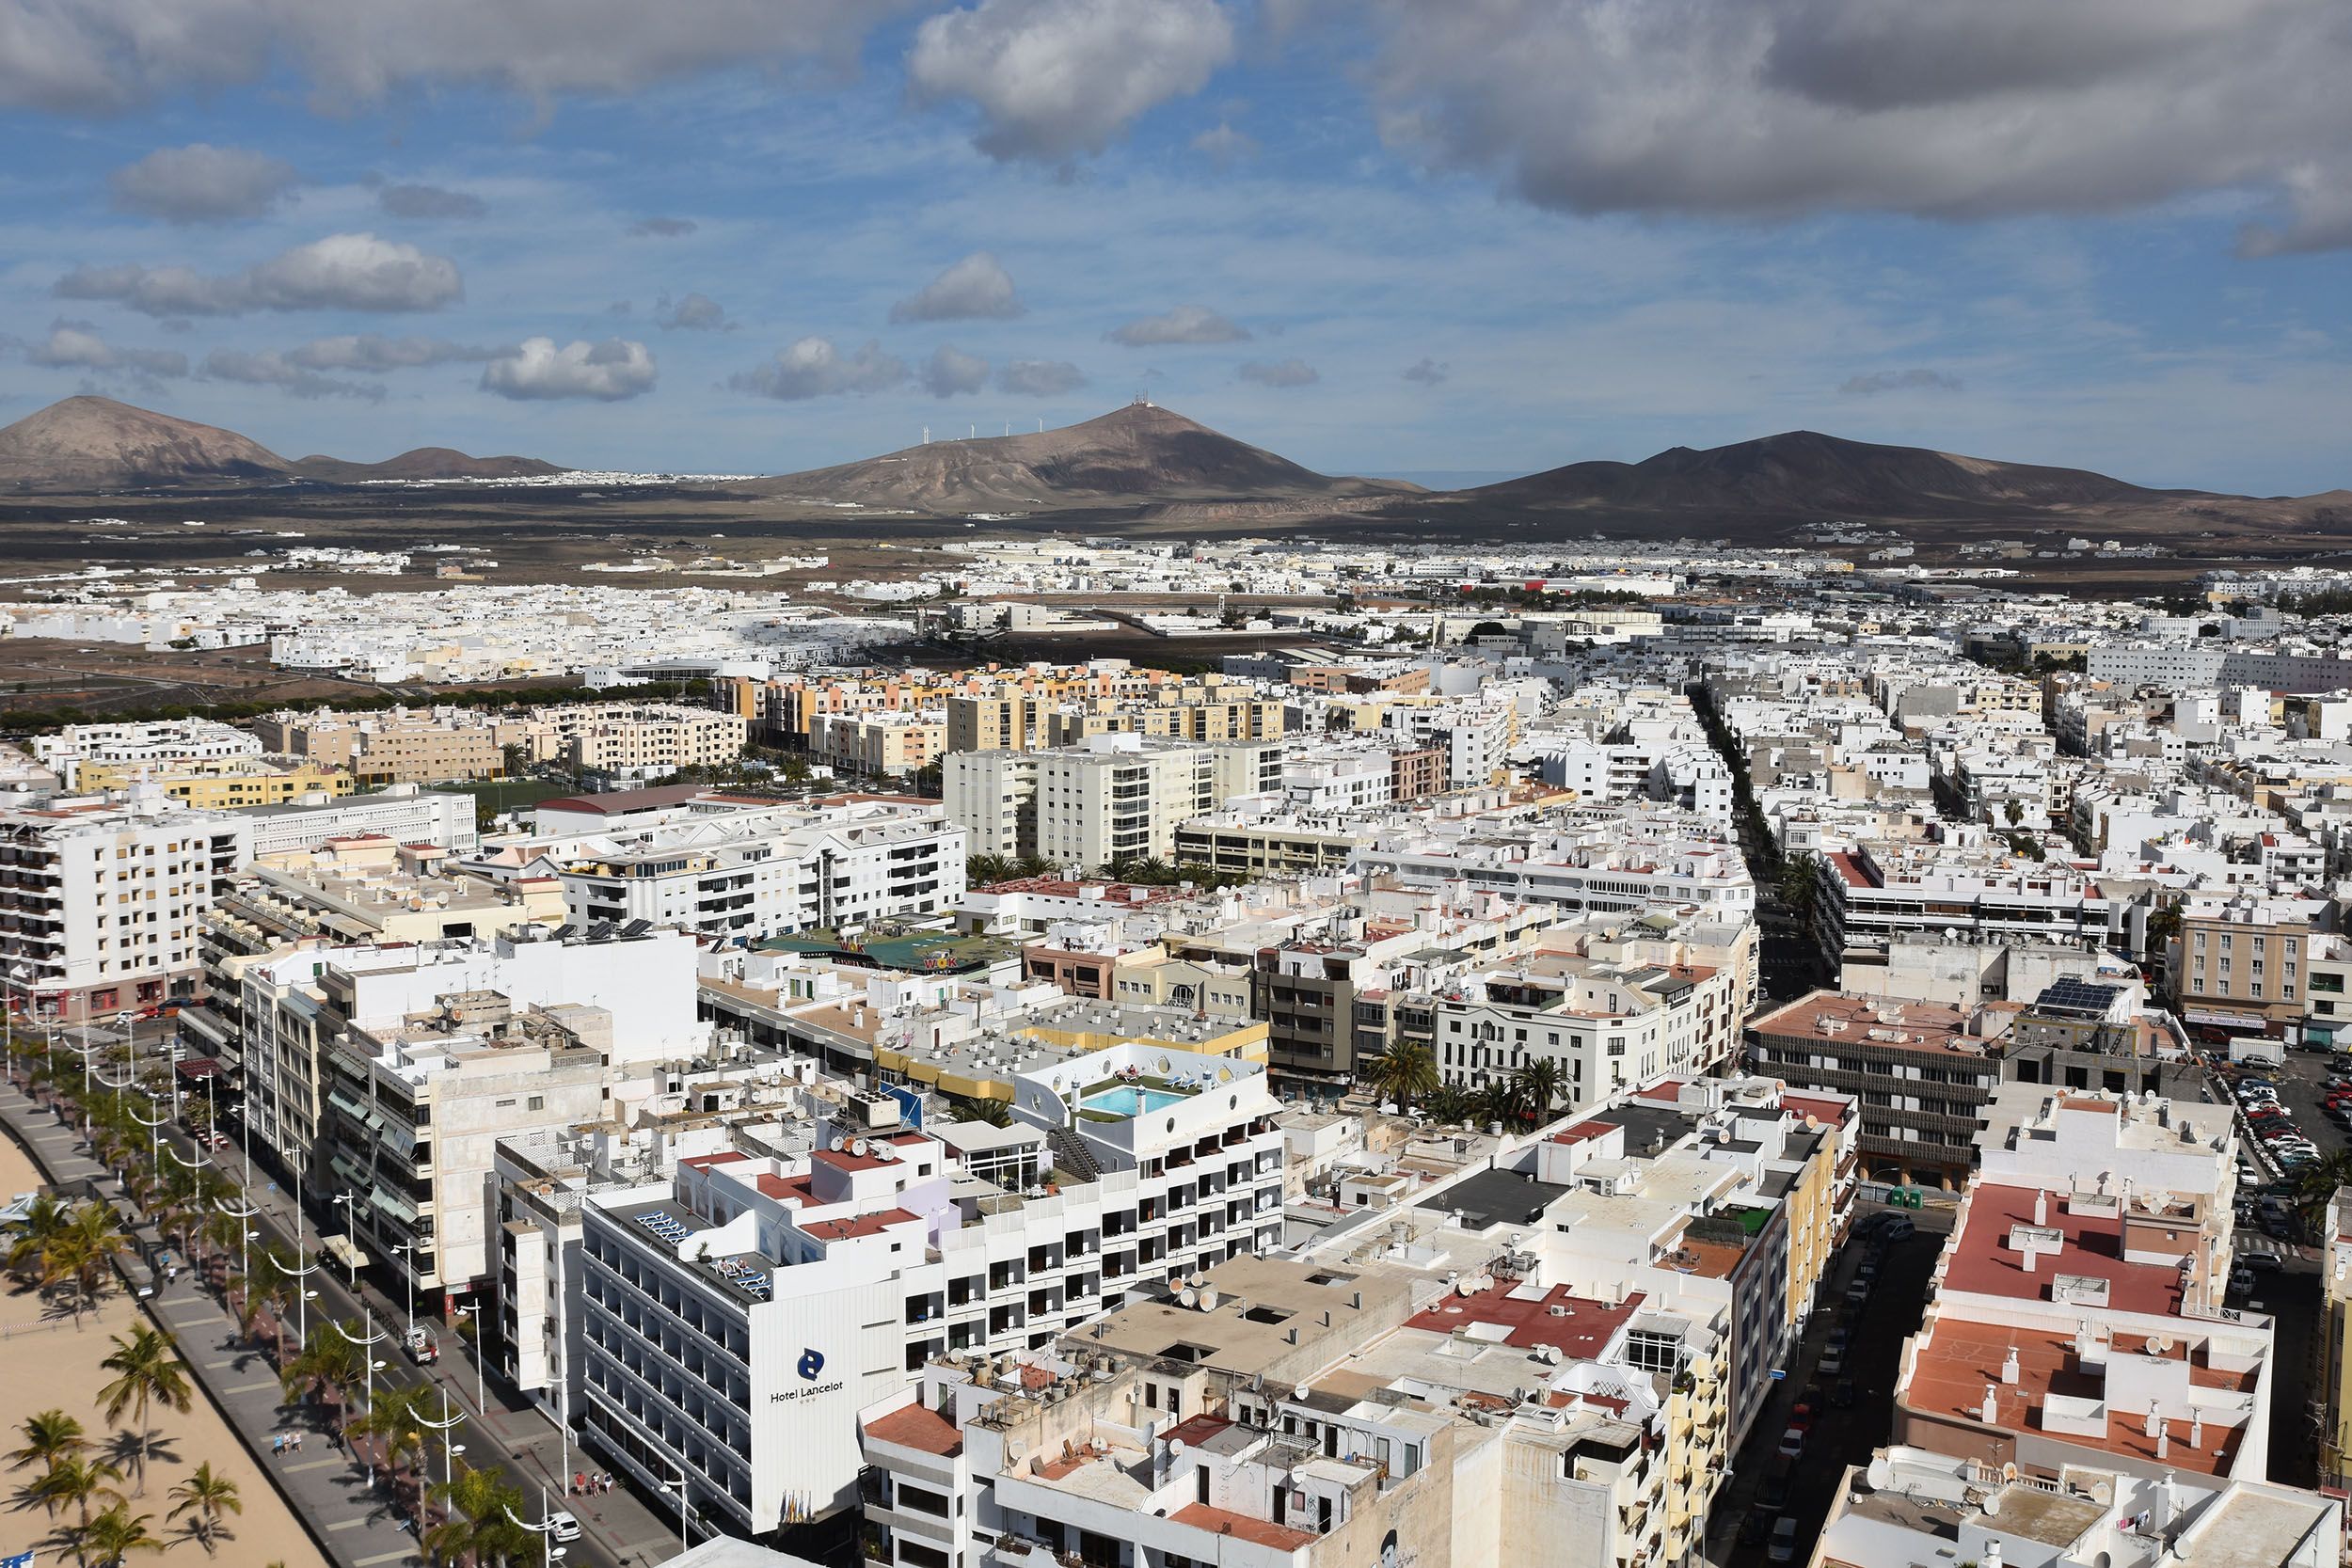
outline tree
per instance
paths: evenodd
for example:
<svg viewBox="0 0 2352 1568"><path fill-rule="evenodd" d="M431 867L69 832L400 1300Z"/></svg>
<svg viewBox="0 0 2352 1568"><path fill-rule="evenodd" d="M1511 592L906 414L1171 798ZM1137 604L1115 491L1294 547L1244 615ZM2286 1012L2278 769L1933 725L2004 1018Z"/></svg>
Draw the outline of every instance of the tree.
<svg viewBox="0 0 2352 1568"><path fill-rule="evenodd" d="M2302 1168L2294 1178L2296 1210L2300 1232L2307 1238L2318 1240L2324 1232L2328 1205L2340 1188L2352 1184L2352 1151L2338 1150Z"/></svg>
<svg viewBox="0 0 2352 1568"><path fill-rule="evenodd" d="M102 1498L121 1500L113 1484L121 1479L120 1467L93 1456L72 1455L54 1461L46 1474L28 1489L31 1497L46 1505L53 1516L62 1503L74 1505L83 1523L87 1521L92 1501Z"/></svg>
<svg viewBox="0 0 2352 1568"><path fill-rule="evenodd" d="M236 1481L215 1472L208 1461L199 1465L190 1476L173 1487L168 1495L175 1500L167 1519L175 1520L184 1513L193 1514L189 1527L209 1556L214 1553L215 1537L223 1514L242 1514L243 1506Z"/></svg>
<svg viewBox="0 0 2352 1568"><path fill-rule="evenodd" d="M36 1196L18 1224L18 1233L10 1243L7 1256L7 1266L22 1277L40 1281L45 1272L44 1256L70 1226L72 1216L72 1206L50 1194L44 1193Z"/></svg>
<svg viewBox="0 0 2352 1568"><path fill-rule="evenodd" d="M118 1568L132 1552L162 1552L167 1544L148 1528L151 1514L131 1514L127 1503L119 1500L84 1523L71 1534L78 1556L87 1568Z"/></svg>
<svg viewBox="0 0 2352 1568"><path fill-rule="evenodd" d="M1783 859L1777 884L1779 899L1793 917L1803 924L1810 924L1819 902L1822 863L1819 856L1810 850L1801 850Z"/></svg>
<svg viewBox="0 0 2352 1568"><path fill-rule="evenodd" d="M117 1260L130 1251L133 1244L109 1209L96 1201L77 1206L67 1224L40 1256L40 1276L44 1289L70 1283L75 1290L74 1311L77 1322L103 1288Z"/></svg>
<svg viewBox="0 0 2352 1568"><path fill-rule="evenodd" d="M437 1398L429 1394L427 1384L383 1387L375 1396L372 1408L347 1425L348 1433L374 1438L380 1461L385 1470L397 1473L405 1459L421 1449L423 1426L435 1421L440 1412Z"/></svg>
<svg viewBox="0 0 2352 1568"><path fill-rule="evenodd" d="M1408 1113L1413 1100L1437 1091L1441 1082L1436 1060L1428 1046L1416 1041L1397 1040L1361 1065L1359 1075L1381 1095L1393 1099L1400 1114Z"/></svg>
<svg viewBox="0 0 2352 1568"><path fill-rule="evenodd" d="M147 1421L151 1403L160 1403L184 1414L191 1406L191 1391L186 1370L164 1333L139 1323L126 1335L113 1336L116 1351L100 1363L103 1370L118 1374L97 1394L106 1419L119 1424L126 1410L135 1411L140 1433L138 1490L142 1492L151 1436Z"/></svg>
<svg viewBox="0 0 2352 1568"><path fill-rule="evenodd" d="M89 1448L82 1422L58 1409L49 1409L27 1418L19 1427L25 1439L24 1445L7 1455L10 1470L39 1465L46 1472L62 1460L81 1455Z"/></svg>
<svg viewBox="0 0 2352 1568"><path fill-rule="evenodd" d="M365 1338L365 1325L356 1318L342 1325L345 1332L337 1332L333 1326L324 1323L313 1328L309 1341L281 1370L280 1381L289 1401L297 1401L314 1392L338 1406L347 1406L350 1390L366 1377L368 1348L352 1341Z"/></svg>
<svg viewBox="0 0 2352 1568"><path fill-rule="evenodd" d="M1498 1078L1475 1090L1472 1099L1479 1120L1506 1125L1518 1117L1524 1104L1516 1085L1509 1078Z"/></svg>
<svg viewBox="0 0 2352 1568"><path fill-rule="evenodd" d="M2022 802L2012 797L2004 802L2003 813L2006 821L2012 829L2022 825L2026 813Z"/></svg>
<svg viewBox="0 0 2352 1568"><path fill-rule="evenodd" d="M1534 1057L1519 1068L1515 1075L1515 1085L1527 1113L1536 1121L1546 1121L1568 1086L1567 1073L1558 1058Z"/></svg>
<svg viewBox="0 0 2352 1568"><path fill-rule="evenodd" d="M461 1468L451 1481L435 1486L431 1494L447 1508L447 1518L425 1532L422 1543L444 1560L469 1557L478 1565L503 1558L519 1560L532 1548L532 1534L513 1524L527 1505L519 1490L500 1476L484 1468Z"/></svg>

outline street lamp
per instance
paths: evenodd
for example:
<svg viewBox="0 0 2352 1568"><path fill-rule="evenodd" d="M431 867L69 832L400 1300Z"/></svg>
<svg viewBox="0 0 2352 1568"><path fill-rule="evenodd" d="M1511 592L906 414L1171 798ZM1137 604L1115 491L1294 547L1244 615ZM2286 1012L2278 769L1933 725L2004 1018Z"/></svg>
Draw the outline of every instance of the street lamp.
<svg viewBox="0 0 2352 1568"><path fill-rule="evenodd" d="M440 1386L443 1419L437 1422L419 1420L419 1427L439 1433L444 1452L444 1486L453 1486L453 1460L455 1455L464 1451L464 1445L453 1445L450 1439L449 1433L468 1417L462 1410L452 1413L447 1386Z"/></svg>
<svg viewBox="0 0 2352 1568"><path fill-rule="evenodd" d="M540 1537L543 1552L543 1567L566 1555L566 1549L553 1544L552 1532L557 1528L549 1513L547 1490L543 1483L541 1489L541 1522L534 1525L517 1516L511 1508L501 1504L502 1510L513 1524Z"/></svg>
<svg viewBox="0 0 2352 1568"><path fill-rule="evenodd" d="M358 1248L356 1239L358 1227L357 1209L354 1195L346 1193L336 1196L332 1200L333 1206L344 1208L346 1215L346 1227L345 1239L347 1250L345 1259L349 1273L351 1290L357 1291Z"/></svg>
<svg viewBox="0 0 2352 1568"><path fill-rule="evenodd" d="M249 1267L250 1241L260 1238L260 1230L249 1228L251 1221L262 1212L260 1208L249 1203L241 1190L238 1205L232 1208L225 1199L215 1198L215 1207L222 1213L238 1219L241 1225L240 1273L245 1278L248 1303L251 1292Z"/></svg>
<svg viewBox="0 0 2352 1568"><path fill-rule="evenodd" d="M409 1242L391 1243L389 1250L402 1254L404 1259L403 1275L406 1291L405 1314L406 1312L405 1343L413 1350L416 1334L416 1322L414 1307L415 1275L414 1256L417 1250L414 1240Z"/></svg>
<svg viewBox="0 0 2352 1568"><path fill-rule="evenodd" d="M370 1332L364 1337L354 1336L330 1317L327 1324L343 1339L368 1353L366 1363L366 1413L373 1415L373 1374L386 1366L385 1362L373 1359L372 1353L373 1347L382 1342L386 1337L382 1331L374 1328L371 1317L367 1320Z"/></svg>
<svg viewBox="0 0 2352 1568"><path fill-rule="evenodd" d="M675 1483L665 1481L660 1484L664 1492L675 1490L678 1494L680 1519L680 1552L683 1557L691 1548L688 1532L690 1508L686 1472L680 1458L675 1464L679 1478Z"/></svg>
<svg viewBox="0 0 2352 1568"><path fill-rule="evenodd" d="M473 1303L459 1306L453 1309L459 1316L474 1320L473 1350L477 1371L477 1408L486 1420L486 1383L484 1371L485 1361L483 1340L484 1326L480 1317L480 1303Z"/></svg>

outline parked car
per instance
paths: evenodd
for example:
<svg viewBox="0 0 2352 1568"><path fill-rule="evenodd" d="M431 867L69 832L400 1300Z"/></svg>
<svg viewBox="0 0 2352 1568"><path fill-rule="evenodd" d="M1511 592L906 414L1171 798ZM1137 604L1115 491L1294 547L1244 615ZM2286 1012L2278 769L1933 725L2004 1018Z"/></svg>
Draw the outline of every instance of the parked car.
<svg viewBox="0 0 2352 1568"><path fill-rule="evenodd" d="M1798 1551L1798 1522L1791 1517L1782 1516L1775 1521L1772 1528L1767 1548L1767 1560L1777 1565L1793 1562Z"/></svg>
<svg viewBox="0 0 2352 1568"><path fill-rule="evenodd" d="M1754 1546L1765 1544L1769 1538L1774 1518L1773 1511L1759 1506L1752 1509L1743 1516L1738 1533L1738 1542L1743 1545Z"/></svg>
<svg viewBox="0 0 2352 1568"><path fill-rule="evenodd" d="M1793 1461L1802 1455L1805 1440L1805 1433L1803 1428L1791 1425L1786 1429L1777 1446L1777 1453Z"/></svg>
<svg viewBox="0 0 2352 1568"><path fill-rule="evenodd" d="M1826 1377L1838 1377L1845 1369L1845 1349L1840 1345L1834 1343L1824 1351L1818 1365L1819 1373Z"/></svg>
<svg viewBox="0 0 2352 1568"><path fill-rule="evenodd" d="M1831 1394L1831 1402L1838 1408L1851 1408L1855 1404L1857 1397L1856 1383L1851 1378L1844 1378L1836 1384Z"/></svg>

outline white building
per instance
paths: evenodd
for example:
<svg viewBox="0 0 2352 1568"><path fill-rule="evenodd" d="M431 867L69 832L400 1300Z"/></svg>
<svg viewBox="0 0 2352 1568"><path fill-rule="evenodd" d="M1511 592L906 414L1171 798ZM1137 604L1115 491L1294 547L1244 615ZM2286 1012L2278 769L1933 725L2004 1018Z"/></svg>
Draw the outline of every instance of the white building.
<svg viewBox="0 0 2352 1568"><path fill-rule="evenodd" d="M68 790L77 786L79 770L84 764L136 765L262 756L264 748L258 736L215 720L189 719L72 725L33 738L31 745L35 757L57 772Z"/></svg>
<svg viewBox="0 0 2352 1568"><path fill-rule="evenodd" d="M73 1019L114 1013L191 994L200 984L198 946L201 915L248 860L248 824L235 816L174 808L151 786L143 786L124 805L78 804L0 813L0 967L11 980L10 1006L27 1006L35 1014Z"/></svg>

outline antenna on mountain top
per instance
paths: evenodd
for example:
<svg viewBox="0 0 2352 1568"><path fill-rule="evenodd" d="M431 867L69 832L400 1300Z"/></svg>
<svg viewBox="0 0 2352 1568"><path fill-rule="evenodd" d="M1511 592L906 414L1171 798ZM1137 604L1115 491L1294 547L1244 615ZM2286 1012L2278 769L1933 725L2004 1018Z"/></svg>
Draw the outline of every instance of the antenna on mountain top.
<svg viewBox="0 0 2352 1568"><path fill-rule="evenodd" d="M968 439L977 438L977 423L968 426Z"/></svg>
<svg viewBox="0 0 2352 1568"><path fill-rule="evenodd" d="M1132 401L1131 406L1150 408L1153 405L1147 393L1139 388Z"/></svg>
<svg viewBox="0 0 2352 1568"><path fill-rule="evenodd" d="M930 445L930 428L927 425L922 428L922 444Z"/></svg>
<svg viewBox="0 0 2352 1568"><path fill-rule="evenodd" d="M1004 428L1004 436L1009 438L1009 422L1006 421Z"/></svg>
<svg viewBox="0 0 2352 1568"><path fill-rule="evenodd" d="M1043 421L1041 416L1037 421L1039 434L1042 434L1044 429Z"/></svg>

